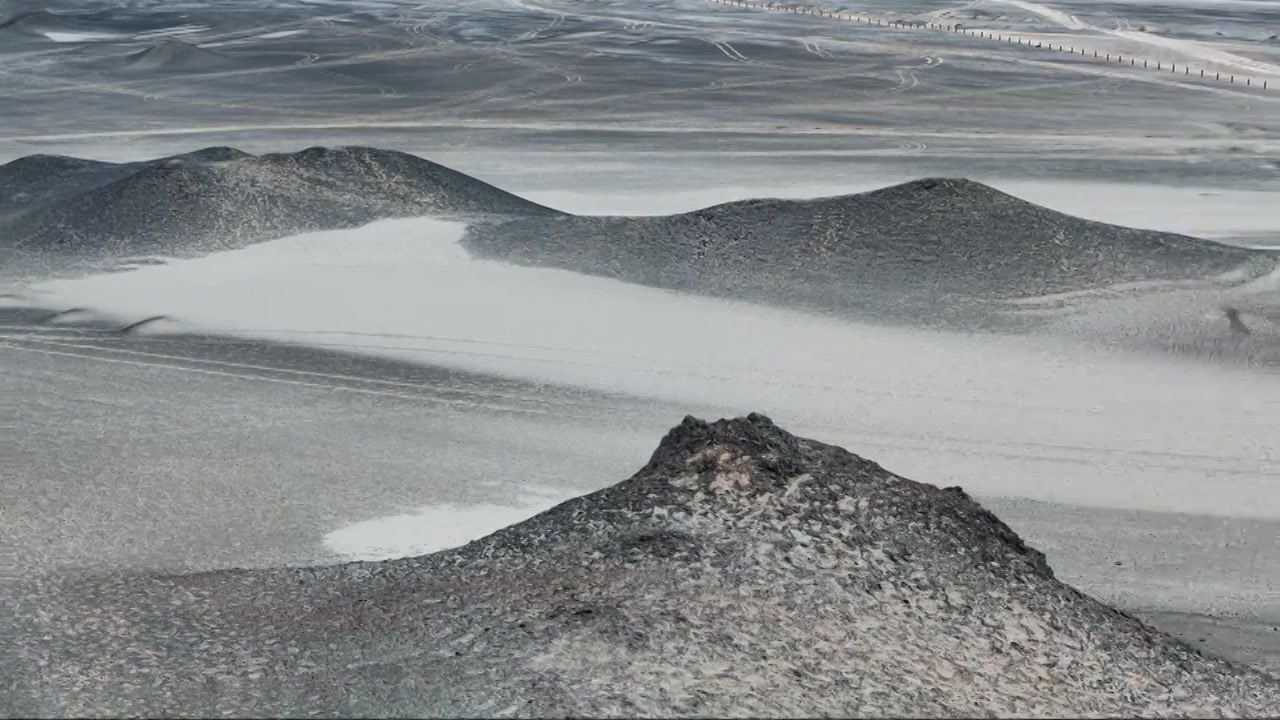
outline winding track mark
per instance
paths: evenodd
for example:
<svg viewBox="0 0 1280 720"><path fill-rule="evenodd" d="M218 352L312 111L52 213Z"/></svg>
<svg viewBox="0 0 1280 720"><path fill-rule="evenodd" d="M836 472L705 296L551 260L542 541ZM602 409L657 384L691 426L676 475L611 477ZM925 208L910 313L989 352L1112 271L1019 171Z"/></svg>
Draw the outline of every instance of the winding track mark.
<svg viewBox="0 0 1280 720"><path fill-rule="evenodd" d="M65 343L46 343L54 347L27 347L6 339L0 341L0 348L36 354L67 357L93 362L120 364L200 375L241 379L325 390L377 396L436 404L454 408L477 409L560 417L581 417L558 411L554 416L548 409L442 397L428 392L439 389L429 385L403 384L424 389L419 393L337 384L348 380L386 384L393 382L346 376L311 373L313 380L274 377L217 369L193 367L163 362L95 355L61 347ZM1094 456L1103 454L1149 465L1184 468L1188 462L1206 463L1214 473L1280 477L1280 470L1267 458L1159 452L1053 443L1018 441L994 441L956 436L931 436L930 440L974 447L972 451L1014 458L1069 462L1080 462L1078 455ZM255 369L278 373L294 373L298 371L258 365ZM992 445L1009 448L1005 451L993 450ZM878 434L879 437L894 437L893 433ZM901 435L909 442L919 439ZM95 346L86 346L90 350L102 350ZM1249 467L1240 467L1240 462L1248 463ZM321 382L333 378L333 383ZM512 396L517 399L535 399Z"/></svg>
<svg viewBox="0 0 1280 720"><path fill-rule="evenodd" d="M0 69L0 75L18 80L34 80L47 84L58 84L90 92L131 96L146 102L162 100L166 102L232 110L243 110L248 109L276 114L287 114L291 115L304 114L316 117L338 117L331 114L261 105L249 103L211 100L188 96L176 96L141 90L130 87L122 83L102 83L63 77L53 77Z"/></svg>
<svg viewBox="0 0 1280 720"><path fill-rule="evenodd" d="M815 38L800 38L801 43L806 51L817 56L825 59L829 59L834 57L833 53L821 47Z"/></svg>
<svg viewBox="0 0 1280 720"><path fill-rule="evenodd" d="M158 364L162 361L170 363L190 363L230 371L259 371L320 380L352 382L397 389L446 392L490 399L535 402L543 405L579 408L579 403L560 399L536 397L487 389L468 389L464 387L399 381L337 373L330 373L267 365L228 361L122 348L88 343L97 340L114 340L115 331L110 336L63 338L34 337L11 334L0 336L1 340L51 348L78 355L85 351L126 356ZM347 344L331 343L306 343L309 347L324 346L353 347ZM166 365L180 369L186 368L181 365Z"/></svg>
<svg viewBox="0 0 1280 720"><path fill-rule="evenodd" d="M414 393L399 392L312 381L271 377L263 375L199 368L167 363L99 356L78 352L21 346L10 341L0 341L0 347L20 352L75 358L88 361L161 369L191 374L243 379L327 390L388 397L399 399L420 401L449 406L503 411L539 415L549 415L548 411L542 409L462 400ZM274 368L264 368L272 372L289 372Z"/></svg>
<svg viewBox="0 0 1280 720"><path fill-rule="evenodd" d="M1116 29L1101 28L1081 21L1076 17L1028 0L986 0L1013 6L1040 16L1071 30L1089 30L1140 43L1151 45L1178 52L1184 55L1226 67L1233 67L1245 71L1269 75L1280 75L1280 65L1252 59L1207 46L1203 42L1162 36L1139 30L1133 30L1127 18L1116 18Z"/></svg>
<svg viewBox="0 0 1280 720"><path fill-rule="evenodd" d="M517 41L524 42L535 40L542 34L558 27L564 23L566 15L558 12L546 26L525 32L517 38Z"/></svg>
<svg viewBox="0 0 1280 720"><path fill-rule="evenodd" d="M748 62L747 58L739 53L730 45L726 42L712 41L708 40L707 42L714 46L726 56L733 60L740 62Z"/></svg>
<svg viewBox="0 0 1280 720"><path fill-rule="evenodd" d="M1076 17L1027 0L985 0L1014 6L1052 21L1067 29L1092 31L1111 36L1161 47L1222 66L1233 67L1265 75L1280 76L1280 66L1208 47L1198 42L1176 38L1169 38L1140 31L1121 30L1119 19L1115 30L1100 28L1081 21ZM753 2L749 0L706 0L710 3L761 10L788 12L862 23L884 27L921 28L955 33L958 27L929 21L886 20L805 7L777 6L770 2ZM1014 42L1015 36L989 31L963 30L967 35L1002 41ZM1143 75L1128 75L1125 79L1155 82L1182 88L1202 88L1198 83L1171 83ZM1251 78L1242 77L1243 82L1231 82L1233 95L1247 87L1267 89L1267 82L1253 83ZM1055 44L1036 41L1034 47L1052 50ZM1019 38L1017 44L1031 46L1031 40L1024 43ZM1275 98L1261 96L1268 100Z"/></svg>

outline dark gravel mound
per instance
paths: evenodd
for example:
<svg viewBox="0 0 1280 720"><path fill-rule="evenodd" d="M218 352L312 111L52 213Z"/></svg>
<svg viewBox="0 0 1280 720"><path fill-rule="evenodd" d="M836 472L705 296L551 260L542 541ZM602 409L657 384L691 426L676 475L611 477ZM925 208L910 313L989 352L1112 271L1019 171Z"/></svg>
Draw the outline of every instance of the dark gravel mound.
<svg viewBox="0 0 1280 720"><path fill-rule="evenodd" d="M118 166L110 163L53 155L41 155L25 156L0 167L0 221L4 220L77 193L101 183L112 176L110 170ZM7 244L0 238L0 245Z"/></svg>
<svg viewBox="0 0 1280 720"><path fill-rule="evenodd" d="M177 160L208 162L249 158L253 156L236 149L225 147L210 147L191 152L148 161L125 163L104 162L56 155L30 155L0 166L0 221L11 220L18 215L31 213L132 175L147 168ZM4 230L0 228L0 245L5 245Z"/></svg>
<svg viewBox="0 0 1280 720"><path fill-rule="evenodd" d="M130 55L125 60L124 64L129 70L151 72L200 72L227 69L240 65L239 61L232 57L187 43L177 39L170 39L159 45Z"/></svg>
<svg viewBox="0 0 1280 720"><path fill-rule="evenodd" d="M40 252L52 250L87 253L199 249L233 246L313 230L347 228L384 218L429 215L475 219L532 215L557 216L557 211L524 200L464 174L406 153L348 146L334 149L313 148L290 154L272 154L255 157L231 148L212 148L144 163L75 165L71 158L25 158L0 168L0 205L17 215L0 228L0 236L21 250ZM29 168L45 168L43 177Z"/></svg>
<svg viewBox="0 0 1280 720"><path fill-rule="evenodd" d="M26 9L0 18L0 31L31 33L54 30L91 30L91 25L73 14L57 14L41 9Z"/></svg>
<svg viewBox="0 0 1280 720"><path fill-rule="evenodd" d="M107 5L92 3L98 7L85 7L86 3L67 3L53 10L48 9L47 2L31 1L0 3L0 37L16 42L24 38L48 42L44 34L56 32L127 37L131 34L162 29L181 23L185 16L185 12L168 10L163 7L131 7L127 4Z"/></svg>
<svg viewBox="0 0 1280 720"><path fill-rule="evenodd" d="M1134 281L1190 278L1222 273L1266 255L1186 236L1126 228L1072 217L1019 199L977 182L960 179L924 179L867 193L812 200L754 200L734 202L667 217L568 217L524 220L507 225L473 229L465 243L475 254L527 264L557 267L663 287L826 310L921 314L961 313L970 299L990 300L1084 289Z"/></svg>
<svg viewBox="0 0 1280 720"><path fill-rule="evenodd" d="M839 448L792 436L759 415L709 424L690 418L669 433L646 466L628 481L580 498L456 550L419 558L311 569L221 572L181 577L118 576L25 582L1 665L13 691L0 695L0 711L13 715L102 716L664 716L1145 716L1276 715L1280 710L1280 680L1206 656L1056 581L1042 556L958 488L941 489L902 478Z"/></svg>

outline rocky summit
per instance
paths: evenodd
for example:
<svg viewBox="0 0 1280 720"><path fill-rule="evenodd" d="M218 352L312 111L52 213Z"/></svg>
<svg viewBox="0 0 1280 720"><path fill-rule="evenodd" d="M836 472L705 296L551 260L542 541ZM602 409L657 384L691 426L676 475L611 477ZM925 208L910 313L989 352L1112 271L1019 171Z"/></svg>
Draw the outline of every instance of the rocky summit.
<svg viewBox="0 0 1280 720"><path fill-rule="evenodd" d="M840 448L790 435L761 414L709 424L689 417L667 435L646 466L625 482L582 497L455 550L417 558L304 569L218 572L178 577L106 576L26 581L6 653L17 669L0 701L5 715L510 716L1275 716L1280 713L1280 680L1201 653L1057 581L1044 557L961 490L913 482Z"/></svg>

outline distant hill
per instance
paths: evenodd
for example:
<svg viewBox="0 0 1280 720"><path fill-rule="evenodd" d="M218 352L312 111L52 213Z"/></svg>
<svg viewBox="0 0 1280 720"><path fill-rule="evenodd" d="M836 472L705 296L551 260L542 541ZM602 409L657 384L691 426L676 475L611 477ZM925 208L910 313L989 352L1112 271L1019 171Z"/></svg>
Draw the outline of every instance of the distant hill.
<svg viewBox="0 0 1280 720"><path fill-rule="evenodd" d="M111 22L114 18L110 11L75 11L51 12L42 8L34 8L29 4L24 7L0 17L0 37L15 34L41 38L47 38L50 34L63 33L80 33L92 35L116 31Z"/></svg>
<svg viewBox="0 0 1280 720"><path fill-rule="evenodd" d="M253 157L234 148L212 147L192 152L153 160L127 163L115 163L44 154L27 156L0 166L0 222L22 214L28 214L131 175L150 166L175 160L215 161ZM6 244L0 238L0 245Z"/></svg>
<svg viewBox="0 0 1280 720"><path fill-rule="evenodd" d="M108 3L90 3L68 2L53 11L45 7L48 3L37 0L21 0L17 2L0 2L0 37L7 37L11 42L25 36L29 39L41 41L57 40L64 41L101 39L111 37L127 38L137 33L160 30L183 23L185 12L179 9L167 9L164 4Z"/></svg>
<svg viewBox="0 0 1280 720"><path fill-rule="evenodd" d="M220 70L238 67L241 63L235 58L176 39L170 39L156 46L128 56L124 64L128 70L150 72L199 72Z"/></svg>
<svg viewBox="0 0 1280 720"><path fill-rule="evenodd" d="M1082 219L1032 204L972 180L928 178L870 192L812 200L752 200L732 202L684 214L658 217L585 217L529 218L498 226L472 228L463 244L477 255L531 265L558 267L655 286L832 311L855 310L888 313L964 313L963 299L997 299L1074 290L1135 281L1191 278L1221 273L1274 255L1175 234L1133 229Z"/></svg>
<svg viewBox="0 0 1280 720"><path fill-rule="evenodd" d="M295 153L253 156L232 148L212 148L142 163L110 164L53 156L31 156L0 167L0 212L9 216L0 226L0 243L26 251L125 252L237 245L306 231L352 227L382 218L427 215L466 218L559 215L557 211L532 203L462 173L406 153L360 147L314 148Z"/></svg>
<svg viewBox="0 0 1280 720"><path fill-rule="evenodd" d="M35 32L42 30L68 28L83 29L74 16L55 14L43 9L32 9L28 8L0 18L0 31Z"/></svg>

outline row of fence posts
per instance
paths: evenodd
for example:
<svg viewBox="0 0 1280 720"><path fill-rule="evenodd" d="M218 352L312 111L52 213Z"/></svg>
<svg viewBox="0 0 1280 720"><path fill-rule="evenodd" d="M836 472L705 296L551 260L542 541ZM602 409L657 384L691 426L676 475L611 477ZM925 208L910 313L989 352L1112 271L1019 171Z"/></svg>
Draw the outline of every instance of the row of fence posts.
<svg viewBox="0 0 1280 720"><path fill-rule="evenodd" d="M744 0L709 0L714 3L734 6L824 17L857 22L871 25L909 29L921 28L963 34L984 39L1018 44L1032 47L1032 41L989 31L968 29L958 26L933 23L913 23L905 21L877 19L801 6L785 6L768 3L751 2ZM1087 57L1087 51L1083 48L1078 48L1036 41L1035 47ZM1112 61L1113 54L1093 50L1092 57L1099 60ZM1225 77L1228 84L1236 84L1236 75L1230 74ZM1179 66L1175 63L1168 63L1169 71L1175 75ZM1124 64L1125 56L1117 54L1113 57L1118 64ZM1221 82L1224 76L1219 72L1213 72L1213 80ZM1164 71L1164 61L1157 61L1155 70ZM1183 64L1184 76L1190 76L1191 67ZM1129 66L1136 67L1137 59L1129 56ZM1201 69L1197 72L1200 78L1208 78L1205 70ZM1244 85L1252 87L1252 78L1244 78ZM1262 89L1268 89L1268 80L1262 80ZM1150 69L1149 61L1144 59L1142 67Z"/></svg>

